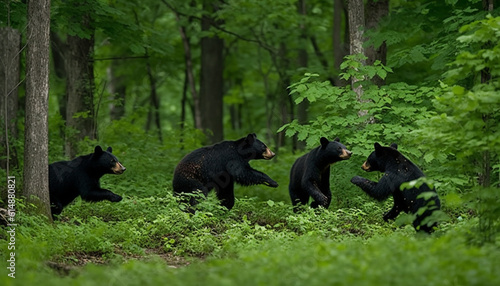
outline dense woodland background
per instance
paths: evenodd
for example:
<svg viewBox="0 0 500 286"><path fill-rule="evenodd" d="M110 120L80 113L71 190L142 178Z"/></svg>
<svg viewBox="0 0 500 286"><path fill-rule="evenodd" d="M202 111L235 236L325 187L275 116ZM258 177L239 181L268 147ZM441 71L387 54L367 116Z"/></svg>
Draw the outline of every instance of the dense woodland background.
<svg viewBox="0 0 500 286"><path fill-rule="evenodd" d="M109 281L108 285L148 284L203 285L294 285L382 285L418 284L425 285L500 285L500 196L500 132L500 18L498 4L487 0L406 1L402 0L293 0L160 1L146 0L41 0L36 2L1 0L0 11L0 103L1 110L0 159L2 177L16 176L17 263L16 280L1 272L2 285L65 284L83 285ZM194 215L182 212L172 194L171 181L176 163L191 150L223 140L235 140L253 132L278 155L271 161L251 163L281 184L276 190L260 186L235 188L236 206L229 212L221 208L211 195ZM348 181L357 174L376 180L381 174L363 174L360 167L377 141L386 146L396 141L401 152L425 171L427 183L435 185L443 205L439 228L432 236L414 233L409 215L401 215L393 224L382 221L382 214L390 208L391 201L376 203ZM86 203L78 199L53 222L45 216L48 207L46 164L90 153L95 145L110 146L128 170L121 176L104 176L101 185L125 197L121 203ZM292 211L287 188L290 169L295 159L319 144L319 137L338 138L354 153L352 159L333 165L331 180L333 202L328 210L308 210L296 215ZM7 226L0 233L0 261L7 261ZM1 208L6 208L6 189L3 183Z"/></svg>

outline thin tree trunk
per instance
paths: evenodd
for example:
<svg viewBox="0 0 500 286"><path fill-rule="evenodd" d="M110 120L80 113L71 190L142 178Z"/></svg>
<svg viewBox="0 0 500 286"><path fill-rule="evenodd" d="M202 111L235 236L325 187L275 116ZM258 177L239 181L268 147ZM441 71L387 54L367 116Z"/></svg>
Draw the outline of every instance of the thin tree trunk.
<svg viewBox="0 0 500 286"><path fill-rule="evenodd" d="M365 23L364 12L364 7L363 0L352 0L348 2L348 20L349 24L350 46L350 55L360 54L364 54L363 42L364 42L363 32L363 28ZM362 87L355 84L361 79L352 79L351 84L354 91L356 92L358 101L361 101L361 97L363 93Z"/></svg>
<svg viewBox="0 0 500 286"><path fill-rule="evenodd" d="M366 29L376 29L379 25L381 20L388 15L389 9L389 0L369 0L367 4L366 15ZM379 60L382 64L386 65L387 47L385 41L377 48L370 46L365 49L365 54L367 57L367 65L372 65L375 61ZM385 80L377 76L372 79L372 81L379 86L385 85Z"/></svg>
<svg viewBox="0 0 500 286"><path fill-rule="evenodd" d="M482 161L482 171L479 177L479 182L481 186L488 187L491 185L491 156L489 151L484 151ZM481 83L486 84L491 81L491 72L489 68L485 68L481 70ZM482 2L484 10L489 12L494 9L494 0L483 0ZM488 128L489 126L490 116L487 114L483 114L483 120ZM491 45L489 42L486 46Z"/></svg>
<svg viewBox="0 0 500 286"><path fill-rule="evenodd" d="M146 130L149 130L152 122L153 122L158 130L158 135L160 143L163 141L161 129L161 124L159 111L160 109L160 105L159 98L157 94L156 78L154 76L152 72L151 65L148 58L146 65L147 73L150 84L150 106L148 116L148 120ZM146 51L146 55L149 59L149 57Z"/></svg>
<svg viewBox="0 0 500 286"><path fill-rule="evenodd" d="M287 89L290 84L290 79L289 75L285 71L289 69L289 59L287 56L287 45L281 41L280 45L279 52L277 56L278 60L274 62L277 70L280 77L277 86L276 94L278 95L278 103L280 114L280 119L279 126L282 126L289 122L293 121L295 117L292 98L288 96ZM282 132L277 135L277 147L285 146L285 134L286 133ZM296 149L296 145L295 142L292 142L292 149Z"/></svg>
<svg viewBox="0 0 500 286"><path fill-rule="evenodd" d="M181 131L183 131L185 126L186 116L186 111L187 95L188 83L189 85L188 76L188 72L186 68L185 70L185 74L183 87L183 91L181 101L181 118L180 125Z"/></svg>
<svg viewBox="0 0 500 286"><path fill-rule="evenodd" d="M344 4L342 0L334 0L333 23L333 33L332 37L333 41L333 45L334 69L338 72L340 72L340 66L344 58L347 54L347 49L346 47L347 43L346 38L348 39L349 34L347 16L346 10ZM336 77L335 80L335 85L339 86L343 86L348 85L346 81ZM345 23L346 31L344 41L342 41L342 26L343 14L346 15L344 22Z"/></svg>
<svg viewBox="0 0 500 286"><path fill-rule="evenodd" d="M480 175L479 180L480 184L485 187L489 187L491 184L491 156L489 151L484 151L483 154L482 174ZM491 72L489 68L485 68L481 70L481 83L486 84L491 81ZM482 2L484 10L489 12L494 10L494 0L483 0ZM483 120L487 126L489 126L490 116L487 114L483 114ZM489 42L486 46L491 45Z"/></svg>
<svg viewBox="0 0 500 286"><path fill-rule="evenodd" d="M113 60L110 65L107 69L108 87L109 93L113 96L113 101L109 107L110 116L111 120L118 120L122 118L125 114L126 85L123 76L117 75L116 71L118 64L117 60Z"/></svg>
<svg viewBox="0 0 500 286"><path fill-rule="evenodd" d="M28 1L27 53L26 60L26 115L25 122L24 183L23 191L29 202L36 206L36 212L46 215L52 221L50 206L49 188L48 179L48 111L49 77L50 23L50 0Z"/></svg>
<svg viewBox="0 0 500 286"><path fill-rule="evenodd" d="M491 207L487 207L488 203L491 203L491 199L483 198L481 194L488 194L488 192L480 192L481 196L479 198L479 231L483 237L483 242L494 242L495 235L496 231L494 229L494 221L488 212L491 211ZM487 188L491 186L491 152L487 150L482 152L481 169L482 169L478 177L479 184L483 187ZM484 68L481 72L481 84L488 84L491 79L491 73L489 68ZM485 134L491 133L491 119L489 114L483 114L482 118L485 124ZM482 2L484 11L492 11L494 8L494 0L483 0ZM486 46L491 45L488 42Z"/></svg>
<svg viewBox="0 0 500 286"><path fill-rule="evenodd" d="M8 27L0 28L0 110L0 121L2 125L3 132L0 132L0 150L5 151L0 153L7 155L5 159L0 159L0 167L6 170L8 176L10 166L17 166L17 156L13 144L10 144L10 140L15 140L18 136L16 122L18 107L18 87L20 83L20 65L21 39L21 35L19 31ZM2 189L2 195L5 190Z"/></svg>
<svg viewBox="0 0 500 286"><path fill-rule="evenodd" d="M66 44L56 32L51 31L51 45L52 61L55 74L58 78L63 79L67 81L65 58L65 53L68 48ZM59 113L66 122L66 109L68 98L67 93L62 96L58 96ZM64 136L64 130L61 130L61 136L65 137Z"/></svg>
<svg viewBox="0 0 500 286"><path fill-rule="evenodd" d="M298 66L304 68L308 66L308 56L306 48L307 33L306 33L305 18L300 25L301 32L301 36L300 40L301 46L298 52ZM297 119L300 124L306 124L308 120L308 116L307 112L309 107L309 101L305 98L297 107ZM326 70L328 69L328 64L326 63L326 59L322 55L318 48L314 37L310 37L316 52L316 54ZM306 0L299 0L298 5L298 11L300 15L304 17L307 15L307 11ZM295 147L300 150L304 150L306 146L305 141L297 141L297 134L293 138ZM293 110L293 105L291 107Z"/></svg>
<svg viewBox="0 0 500 286"><path fill-rule="evenodd" d="M92 140L96 138L94 106L94 75L92 58L94 43L93 33L88 39L68 35L67 42L67 49L65 53L65 68L67 75L67 82L66 91L67 95L66 122L67 132L65 150L66 156L71 158L75 157L78 152L76 143L86 137ZM90 26L90 15L86 15L83 24Z"/></svg>
<svg viewBox="0 0 500 286"><path fill-rule="evenodd" d="M191 48L189 40L187 36L185 28L183 26L179 26L179 30L180 34L183 44L187 78L189 89L191 93L193 100L193 108L194 128L202 130L202 125L201 108L200 99L196 87L196 83L193 70L193 63L191 53ZM174 12L177 22L180 23L179 15L173 8L166 4Z"/></svg>
<svg viewBox="0 0 500 286"><path fill-rule="evenodd" d="M201 65L200 88L200 97L201 109L202 125L210 143L215 143L223 140L223 79L224 61L223 56L224 40L215 35L211 37L203 37L201 40ZM202 31L208 31L212 25L213 19L208 16L204 16L201 23ZM202 8L207 12L213 13L218 9L217 4L212 4L205 1Z"/></svg>

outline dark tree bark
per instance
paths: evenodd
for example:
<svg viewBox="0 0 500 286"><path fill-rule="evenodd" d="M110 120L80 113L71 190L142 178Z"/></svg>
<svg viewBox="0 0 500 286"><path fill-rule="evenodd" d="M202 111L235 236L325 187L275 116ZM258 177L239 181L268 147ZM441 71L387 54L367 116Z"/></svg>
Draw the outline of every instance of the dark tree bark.
<svg viewBox="0 0 500 286"><path fill-rule="evenodd" d="M118 62L116 60L112 60L111 65L107 69L107 76L109 84L108 85L109 93L112 95L113 101L110 105L110 116L111 120L118 120L122 118L125 114L125 108L126 88L125 79L123 75L118 75L116 71L118 66Z"/></svg>
<svg viewBox="0 0 500 286"><path fill-rule="evenodd" d="M52 221L50 206L50 201L48 183L48 106L49 84L50 6L50 0L28 1L27 53L26 60L26 107L25 130L24 173L24 181L23 194L27 197L28 201L36 206L36 212L46 215Z"/></svg>
<svg viewBox="0 0 500 286"><path fill-rule="evenodd" d="M375 29L378 27L381 20L388 15L389 9L389 0L369 0L365 11L366 13L366 29ZM385 41L380 47L376 48L372 46L366 47L365 52L366 57L367 55L367 65L372 65L375 61L379 60L382 64L386 64L387 47ZM372 81L379 86L383 85L386 81L380 78L381 77L376 76Z"/></svg>
<svg viewBox="0 0 500 286"><path fill-rule="evenodd" d="M276 92L277 98L278 108L280 116L279 126L282 126L289 122L293 121L295 117L292 98L288 94L288 88L291 83L290 76L284 71L289 70L290 63L288 55L287 57L288 51L286 43L281 42L279 47L279 51L275 58L279 59L274 63L278 72L280 78L277 84ZM277 146L276 151L280 147L285 145L285 134L286 133L282 132L277 134ZM296 149L296 147L293 143L292 149Z"/></svg>
<svg viewBox="0 0 500 286"><path fill-rule="evenodd" d="M6 154L6 159L0 159L0 167L6 170L8 176L10 167L17 165L17 159L16 150L10 142L18 137L18 131L16 125L16 120L18 108L18 87L20 83L20 65L21 35L19 31L8 27L4 27L0 29L0 115L0 120L2 132L0 132L0 146L1 154Z"/></svg>
<svg viewBox="0 0 500 286"><path fill-rule="evenodd" d="M333 39L334 67L337 72L341 71L340 70L340 66L342 62L344 57L348 54L349 25L347 19L347 12L345 8L344 4L342 0L334 0L333 23ZM347 85L347 82L336 77L335 80L335 85L339 86L343 86ZM342 25L343 21L345 29L344 42L342 39ZM342 16L345 15L345 17Z"/></svg>
<svg viewBox="0 0 500 286"><path fill-rule="evenodd" d="M181 131L183 131L185 126L186 116L187 93L189 82L188 77L188 73L186 68L185 70L185 74L183 87L183 91L181 101L181 118L180 125Z"/></svg>
<svg viewBox="0 0 500 286"><path fill-rule="evenodd" d="M201 66L200 89L200 100L202 124L204 130L208 138L210 143L215 143L223 140L223 79L224 61L223 57L224 41L216 35L209 37L206 36L201 39ZM218 8L219 1L204 1L203 6L204 11L211 13L215 12ZM205 15L202 19L202 31L208 31L215 20Z"/></svg>
<svg viewBox="0 0 500 286"><path fill-rule="evenodd" d="M157 90L156 79L152 72L151 65L148 58L148 60L146 65L148 78L150 83L150 108L148 114L148 118L146 128L146 130L149 130L152 122L154 122L155 126L157 127L159 140L161 142L163 141L161 129L161 124L159 111L160 107L160 103L159 98L157 94Z"/></svg>
<svg viewBox="0 0 500 286"><path fill-rule="evenodd" d="M482 161L482 171L479 175L479 182L481 186L488 187L491 185L491 174L492 170L491 163L491 156L490 151L484 151ZM489 68L485 68L481 70L481 83L486 84L490 82L491 78L491 72ZM494 0L483 0L482 2L484 10L488 12L494 10ZM483 121L487 124L490 119L488 114L483 114ZM489 42L486 46L491 45Z"/></svg>
<svg viewBox="0 0 500 286"><path fill-rule="evenodd" d="M185 87L189 89L192 96L193 102L192 107L192 111L194 122L194 127L201 130L203 129L202 124L201 108L200 97L197 90L196 85L193 68L193 63L191 53L191 47L189 38L187 34L184 26L179 26L179 30L183 45L184 50L185 66L186 64L185 71ZM181 118L182 122L181 123L182 128L184 127L185 113L185 105L187 101L187 97L183 93L183 98L181 102L182 113ZM178 11L170 4L167 1L163 0L162 1L174 14L178 23L180 23L180 15ZM194 1L190 1L190 6L194 7L197 3ZM189 22L190 24L193 18L189 17Z"/></svg>
<svg viewBox="0 0 500 286"><path fill-rule="evenodd" d="M52 61L55 73L58 78L66 80L65 59L64 53L67 48L65 43L57 33L52 30L50 35L51 39L51 45ZM58 97L59 112L63 119L66 121L67 94L62 95ZM65 137L64 136L64 130L61 130L61 136Z"/></svg>
<svg viewBox="0 0 500 286"><path fill-rule="evenodd" d="M75 157L78 151L75 143L87 137L90 139L95 139L96 135L94 105L94 75L93 64L94 32L91 30L91 36L87 38L83 38L68 35L66 43L65 56L66 86L67 103L66 110L66 126L68 130L66 138L65 151L66 155L70 158ZM88 14L83 16L82 26L90 32L90 24L91 18Z"/></svg>
<svg viewBox="0 0 500 286"><path fill-rule="evenodd" d="M306 46L307 35L306 31L305 20L300 24L301 34L301 46L298 52L298 67L308 67L308 56ZM308 115L309 101L306 99L297 105L297 119L300 124L306 124L308 120ZM307 11L306 0L298 0L298 13L304 17L307 15ZM315 38L311 36L311 40L315 48L316 54L320 53L320 55L318 56L324 67L327 71L327 66L326 60L319 51L316 47L315 42ZM297 134L293 138L295 147L300 150L304 150L306 146L305 141L297 141Z"/></svg>
<svg viewBox="0 0 500 286"><path fill-rule="evenodd" d="M486 11L493 11L494 7L494 4L495 0L482 0L483 8Z"/></svg>

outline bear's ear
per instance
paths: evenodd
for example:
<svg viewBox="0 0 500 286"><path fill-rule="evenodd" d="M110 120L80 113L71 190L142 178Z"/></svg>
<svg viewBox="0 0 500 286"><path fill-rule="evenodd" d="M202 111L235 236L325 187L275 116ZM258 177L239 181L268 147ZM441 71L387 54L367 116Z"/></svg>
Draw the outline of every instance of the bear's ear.
<svg viewBox="0 0 500 286"><path fill-rule="evenodd" d="M109 146L106 151L110 153L112 153L112 148L113 147Z"/></svg>
<svg viewBox="0 0 500 286"><path fill-rule="evenodd" d="M324 137L321 137L320 142L323 150L324 149L328 146L329 142L330 144L329 140Z"/></svg>
<svg viewBox="0 0 500 286"><path fill-rule="evenodd" d="M383 148L377 141L376 143L374 143L375 152L382 152Z"/></svg>
<svg viewBox="0 0 500 286"><path fill-rule="evenodd" d="M256 134L254 133L250 133L252 134L248 134L245 140L249 145L253 145L253 142L254 144L256 138Z"/></svg>
<svg viewBox="0 0 500 286"><path fill-rule="evenodd" d="M102 155L103 151L101 147L101 145L100 147L99 145L95 147L94 152L91 156L90 159L92 160L96 160Z"/></svg>
<svg viewBox="0 0 500 286"><path fill-rule="evenodd" d="M397 150L398 149L398 145L395 143L393 143L389 146Z"/></svg>
<svg viewBox="0 0 500 286"><path fill-rule="evenodd" d="M340 142L340 138L338 137L337 137L333 140L336 142Z"/></svg>
<svg viewBox="0 0 500 286"><path fill-rule="evenodd" d="M94 150L94 154L98 155L102 153L103 153L103 151L101 147L102 146L97 145L99 146L96 146Z"/></svg>

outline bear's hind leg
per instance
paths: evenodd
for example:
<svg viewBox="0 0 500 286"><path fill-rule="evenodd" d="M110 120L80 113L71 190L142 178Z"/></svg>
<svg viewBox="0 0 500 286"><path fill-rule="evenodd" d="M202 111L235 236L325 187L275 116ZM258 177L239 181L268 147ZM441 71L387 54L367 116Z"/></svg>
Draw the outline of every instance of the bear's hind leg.
<svg viewBox="0 0 500 286"><path fill-rule="evenodd" d="M300 206L307 205L307 204L309 201L310 196L306 193L308 192L303 191L298 194L297 195L297 191L292 189L289 189L289 192L291 200L293 207L293 211L297 213L300 208Z"/></svg>
<svg viewBox="0 0 500 286"><path fill-rule="evenodd" d="M234 191L234 184L232 183L223 188L219 188L216 193L217 197L221 202L221 205L225 207L230 211L233 207L235 202Z"/></svg>

